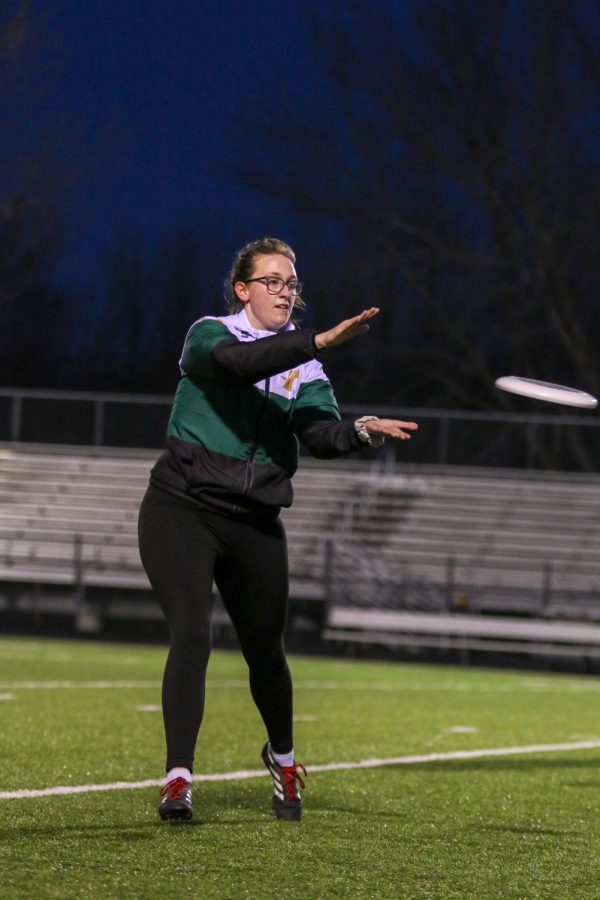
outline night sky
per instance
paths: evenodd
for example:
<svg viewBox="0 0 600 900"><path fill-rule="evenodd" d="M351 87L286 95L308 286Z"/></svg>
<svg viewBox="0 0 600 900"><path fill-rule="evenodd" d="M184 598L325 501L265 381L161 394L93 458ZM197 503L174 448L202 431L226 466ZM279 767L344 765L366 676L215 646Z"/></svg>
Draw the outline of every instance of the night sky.
<svg viewBox="0 0 600 900"><path fill-rule="evenodd" d="M383 310L369 337L333 354L329 370L340 398L360 401L359 390L390 404L498 407L494 377L511 372L599 391L597 359L600 198L598 147L600 0L582 4L520 0L508 4L402 0L260 0L251 4L237 0L31 0L25 50L12 64L3 57L4 89L0 91L0 126L3 130L0 196L11 200L4 210L6 222L17 221L11 206L15 184L24 184L24 226L13 231L17 253L4 241L4 281L15 294L0 332L3 383L40 387L48 380L95 389L153 391L170 389L181 337L194 317L223 310L222 280L238 247L268 234L285 239L298 252L297 272L306 286L307 324L322 328L375 302ZM55 267L45 257L53 242L43 233L31 258L46 266L36 280L27 267L27 227L37 239L36 209L49 230L64 224ZM50 190L50 213L29 186L28 166ZM190 228L189 254L178 240ZM22 284L12 287L17 266L23 267ZM44 353L62 367L39 364Z"/></svg>
<svg viewBox="0 0 600 900"><path fill-rule="evenodd" d="M74 177L67 188L68 245L60 270L63 278L71 283L88 284L94 277L100 258L114 246L120 234L141 234L150 240L179 224L207 225L217 221L248 238L274 232L292 241L301 224L290 220L283 204L271 203L242 187L231 171L231 132L250 91L264 78L279 81L302 78L302 50L305 33L301 21L301 3L266 0L250 4L236 0L215 2L147 0L80 0L48 3L39 1L34 6L33 24L37 35L29 76L32 86L28 103L39 133L45 133ZM281 109L285 128L293 124L293 109ZM227 265L235 246L230 247L222 265ZM248 140L260 139L258 134L250 134ZM35 126L22 124L25 132Z"/></svg>

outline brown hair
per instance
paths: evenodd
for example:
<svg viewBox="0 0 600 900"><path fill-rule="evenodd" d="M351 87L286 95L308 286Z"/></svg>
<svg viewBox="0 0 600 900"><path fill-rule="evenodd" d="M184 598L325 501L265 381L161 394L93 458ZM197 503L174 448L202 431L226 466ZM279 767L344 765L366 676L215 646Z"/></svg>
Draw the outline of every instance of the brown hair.
<svg viewBox="0 0 600 900"><path fill-rule="evenodd" d="M263 256L277 254L284 256L294 265L297 260L291 247L280 239L269 237L248 243L238 251L234 259L233 264L225 282L225 298L228 310L231 314L239 312L244 306L235 291L235 284L240 281L244 282L252 277L257 259ZM304 300L299 296L295 298L294 309L303 310L305 306Z"/></svg>

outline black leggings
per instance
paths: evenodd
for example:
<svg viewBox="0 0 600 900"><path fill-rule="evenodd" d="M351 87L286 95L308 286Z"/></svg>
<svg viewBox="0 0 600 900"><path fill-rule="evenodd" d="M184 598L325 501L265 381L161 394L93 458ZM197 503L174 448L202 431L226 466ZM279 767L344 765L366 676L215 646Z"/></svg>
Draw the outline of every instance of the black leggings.
<svg viewBox="0 0 600 900"><path fill-rule="evenodd" d="M176 765L192 769L195 748L204 708L205 676L211 648L211 623L214 580L236 631L249 671L251 694L265 724L271 745L276 752L287 753L292 749L292 685L283 645L283 634L287 614L288 580L287 548L284 528L279 518L262 521L238 521L197 507L189 502L150 485L142 502L139 519L139 543L142 562L169 625L171 642L164 673L162 699L167 748L167 771Z"/></svg>

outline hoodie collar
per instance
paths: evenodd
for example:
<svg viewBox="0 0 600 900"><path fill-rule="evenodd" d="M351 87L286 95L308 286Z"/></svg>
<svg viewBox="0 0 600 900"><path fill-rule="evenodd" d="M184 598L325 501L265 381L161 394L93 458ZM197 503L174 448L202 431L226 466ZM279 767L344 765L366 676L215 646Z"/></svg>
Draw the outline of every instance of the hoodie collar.
<svg viewBox="0 0 600 900"><path fill-rule="evenodd" d="M257 329L250 324L245 307L232 317L235 326L240 332L248 334L256 339L288 331L295 330L294 324L289 320L284 328L279 331L275 332Z"/></svg>

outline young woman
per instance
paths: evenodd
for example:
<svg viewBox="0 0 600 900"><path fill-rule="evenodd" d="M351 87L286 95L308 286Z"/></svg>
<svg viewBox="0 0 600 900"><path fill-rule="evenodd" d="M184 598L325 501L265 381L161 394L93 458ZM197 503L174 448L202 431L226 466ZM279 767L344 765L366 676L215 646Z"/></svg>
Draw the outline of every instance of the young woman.
<svg viewBox="0 0 600 900"><path fill-rule="evenodd" d="M291 319L294 308L303 307L293 250L281 240L266 238L246 245L237 255L225 287L230 315L198 319L187 333L180 363L181 375L168 425L167 448L151 471L150 484L140 509L139 534L141 559L169 625L171 642L164 674L162 700L167 749L167 774L158 813L164 821L192 817L191 777L195 748L203 714L206 670L210 653L213 580L236 630L249 671L250 690L268 733L262 757L273 778L272 812L278 819L299 820L303 809L299 791L304 771L294 760L292 732L292 684L283 645L288 595L287 543L278 512L292 503L291 478L298 464L298 439L317 457L332 458L381 443L386 436L406 440L417 424L366 416L353 420L341 420L334 394L319 360L329 349L369 330L368 323L379 311L374 306L324 332L296 328Z"/></svg>

